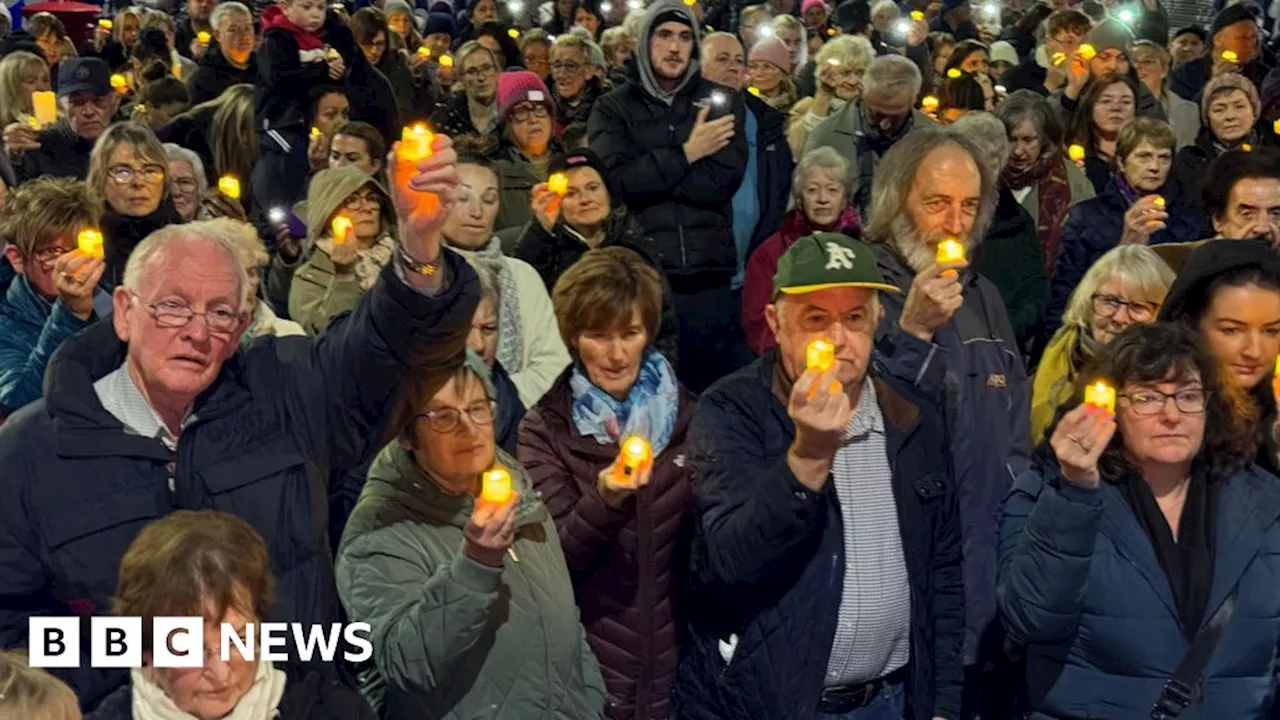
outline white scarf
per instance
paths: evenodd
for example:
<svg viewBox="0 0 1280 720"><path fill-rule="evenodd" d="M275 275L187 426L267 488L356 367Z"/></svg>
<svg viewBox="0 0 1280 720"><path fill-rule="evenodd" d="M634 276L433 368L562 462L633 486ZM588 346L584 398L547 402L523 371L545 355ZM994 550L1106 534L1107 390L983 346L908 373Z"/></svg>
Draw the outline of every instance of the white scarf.
<svg viewBox="0 0 1280 720"><path fill-rule="evenodd" d="M278 707L283 695L287 679L284 672L275 668L271 662L259 661L253 685L232 710L223 720L269 720L279 717ZM131 669L132 695L132 716L134 720L197 720L194 716L179 710L172 700L149 678L147 669L142 668Z"/></svg>

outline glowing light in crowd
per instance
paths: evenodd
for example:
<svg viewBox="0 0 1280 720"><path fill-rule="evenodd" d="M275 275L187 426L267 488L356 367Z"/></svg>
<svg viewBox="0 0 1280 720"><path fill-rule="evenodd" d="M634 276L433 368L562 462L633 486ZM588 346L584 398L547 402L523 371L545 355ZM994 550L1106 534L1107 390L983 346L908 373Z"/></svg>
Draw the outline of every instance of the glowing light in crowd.
<svg viewBox="0 0 1280 720"><path fill-rule="evenodd" d="M309 137L313 140L319 138L322 134L318 127L312 126L310 129Z"/></svg>
<svg viewBox="0 0 1280 720"><path fill-rule="evenodd" d="M1003 94L1007 93L1007 87L998 84L994 86L994 90L996 93Z"/></svg>
<svg viewBox="0 0 1280 720"><path fill-rule="evenodd" d="M1242 143L1240 147L1242 151L1247 152L1251 152L1252 148L1251 144L1247 143Z"/></svg>
<svg viewBox="0 0 1280 720"><path fill-rule="evenodd" d="M994 18L998 18L1000 15L1000 9L998 4L994 3L987 3L983 8L987 16Z"/></svg>
<svg viewBox="0 0 1280 720"><path fill-rule="evenodd" d="M77 236L77 248L83 254L98 258L104 257L104 241L102 233L95 229L84 229L79 232Z"/></svg>
<svg viewBox="0 0 1280 720"><path fill-rule="evenodd" d="M600 11L606 15L612 14L613 7L611 3L606 2L600 4Z"/></svg>
<svg viewBox="0 0 1280 720"><path fill-rule="evenodd" d="M1088 61L1093 59L1097 54L1096 50L1090 43L1083 43L1078 46L1077 52L1084 60Z"/></svg>
<svg viewBox="0 0 1280 720"><path fill-rule="evenodd" d="M761 25L756 28L757 37L762 39L771 37L774 35L774 31L772 27L768 25Z"/></svg>
<svg viewBox="0 0 1280 720"><path fill-rule="evenodd" d="M1136 16L1133 10L1129 8L1124 8L1119 11L1118 16L1121 21L1126 24L1130 24L1134 22Z"/></svg>
<svg viewBox="0 0 1280 720"><path fill-rule="evenodd" d="M925 16L924 12L917 10L910 12L910 16L913 21L919 22L924 20Z"/></svg>
<svg viewBox="0 0 1280 720"><path fill-rule="evenodd" d="M947 71L947 77L950 79L957 79L961 77L963 73L960 69L956 68L952 68Z"/></svg>
<svg viewBox="0 0 1280 720"><path fill-rule="evenodd" d="M1055 66L1059 66L1066 62L1067 58L1066 53L1062 52L1055 52L1052 56L1052 64Z"/></svg>
<svg viewBox="0 0 1280 720"><path fill-rule="evenodd" d="M710 95L710 97L712 104L718 107L723 107L728 101L727 97L723 91L715 90ZM1280 121L1276 122L1280 123Z"/></svg>
<svg viewBox="0 0 1280 720"><path fill-rule="evenodd" d="M828 372L835 362L835 348L832 342L822 339L818 339L809 343L806 349L806 369L822 373Z"/></svg>
<svg viewBox="0 0 1280 720"><path fill-rule="evenodd" d="M562 173L554 173L548 178L547 185L549 190L557 195L562 197L566 195L568 191L568 179L566 174Z"/></svg>
<svg viewBox="0 0 1280 720"><path fill-rule="evenodd" d="M438 61L440 66L448 68L452 68L454 64L453 57L447 54L443 54L445 55L441 55Z"/></svg>
<svg viewBox="0 0 1280 720"><path fill-rule="evenodd" d="M938 243L936 258L937 263L951 263L960 262L965 260L965 249L964 245L954 238L947 238Z"/></svg>
<svg viewBox="0 0 1280 720"><path fill-rule="evenodd" d="M103 18L98 20L98 26L103 29L107 30L111 30L113 27L113 22L111 19Z"/></svg>
<svg viewBox="0 0 1280 720"><path fill-rule="evenodd" d="M622 464L615 474L617 484L626 484L635 487L635 473L642 464L650 460L652 455L652 449L648 441L639 436L630 436L623 441L621 454Z"/></svg>
<svg viewBox="0 0 1280 720"><path fill-rule="evenodd" d="M507 32L508 36L513 39L518 39L520 36L520 31L515 28L510 28Z"/></svg>
<svg viewBox="0 0 1280 720"><path fill-rule="evenodd" d="M285 223L287 219L287 213L282 207L272 207L268 213L268 218L271 223L275 225L281 225Z"/></svg>
<svg viewBox="0 0 1280 720"><path fill-rule="evenodd" d="M220 193L232 199L238 200L241 195L241 188L239 179L233 175L223 175L218 182L218 188Z"/></svg>
<svg viewBox="0 0 1280 720"><path fill-rule="evenodd" d="M127 78L122 74L112 74L109 80L111 87L119 93L122 94L127 93L129 88Z"/></svg>
<svg viewBox="0 0 1280 720"><path fill-rule="evenodd" d="M910 20L902 19L895 22L895 30L898 34L906 36L909 33L911 26Z"/></svg>
<svg viewBox="0 0 1280 720"><path fill-rule="evenodd" d="M1160 195L1155 195L1153 199L1154 205L1159 208L1166 208L1166 202L1164 198Z"/></svg>
<svg viewBox="0 0 1280 720"><path fill-rule="evenodd" d="M748 86L747 89L748 92L757 97L762 97L762 92L758 87L752 86Z"/></svg>
<svg viewBox="0 0 1280 720"><path fill-rule="evenodd" d="M349 217L339 215L333 218L331 225L331 233L334 243L338 244L342 244L346 243L354 225Z"/></svg>
<svg viewBox="0 0 1280 720"><path fill-rule="evenodd" d="M431 52L427 46L423 45L417 49L416 54L419 57L426 59L430 58Z"/></svg>
<svg viewBox="0 0 1280 720"><path fill-rule="evenodd" d="M931 114L937 111L939 104L939 100L936 96L930 95L926 95L921 100L921 107L924 112Z"/></svg>
<svg viewBox="0 0 1280 720"><path fill-rule="evenodd" d="M197 33L197 40L200 44L205 45L209 45L212 39L212 35L206 31L201 31Z"/></svg>
<svg viewBox="0 0 1280 720"><path fill-rule="evenodd" d="M1086 149L1081 145L1077 144L1073 144L1068 147L1068 155L1071 160L1075 162L1082 162L1086 156Z"/></svg>
<svg viewBox="0 0 1280 720"><path fill-rule="evenodd" d="M1105 410L1110 413L1114 413L1116 398L1116 390L1102 381L1098 381L1085 388L1085 403L1092 406Z"/></svg>
<svg viewBox="0 0 1280 720"><path fill-rule="evenodd" d="M56 94L52 91L33 91L32 96L32 102L35 120L38 127L43 127L57 123L57 105Z"/></svg>
<svg viewBox="0 0 1280 720"><path fill-rule="evenodd" d="M504 505L510 501L514 494L512 487L512 479L508 469L496 465L494 468L484 473L482 479L481 499L482 503L500 506Z"/></svg>
<svg viewBox="0 0 1280 720"><path fill-rule="evenodd" d="M1230 50L1224 50L1221 54L1222 59L1228 62L1233 63L1239 63L1239 58L1238 54L1234 51Z"/></svg>
<svg viewBox="0 0 1280 720"><path fill-rule="evenodd" d="M517 0L512 1L507 3L507 7L511 15L518 16L524 11L524 3Z"/></svg>
<svg viewBox="0 0 1280 720"><path fill-rule="evenodd" d="M431 155L434 135L424 123L416 123L411 126L403 128L401 142L397 153L401 159L415 163Z"/></svg>

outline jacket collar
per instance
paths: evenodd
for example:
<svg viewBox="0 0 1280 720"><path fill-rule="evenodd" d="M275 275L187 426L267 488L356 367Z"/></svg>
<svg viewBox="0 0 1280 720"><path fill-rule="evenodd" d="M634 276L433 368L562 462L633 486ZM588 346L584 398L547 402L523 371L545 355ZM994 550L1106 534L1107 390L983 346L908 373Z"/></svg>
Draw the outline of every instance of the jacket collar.
<svg viewBox="0 0 1280 720"><path fill-rule="evenodd" d="M919 419L920 409L916 404L896 391L879 377L877 371L871 370L871 379L886 426L886 430L895 430L898 437L913 430ZM760 358L761 379L770 390L775 400L780 404L785 414L794 380L787 377L783 365L779 360L779 349L773 348ZM876 367L874 361L870 367Z"/></svg>
<svg viewBox="0 0 1280 720"><path fill-rule="evenodd" d="M53 310L53 303L40 296L31 286L27 278L22 275L17 275L9 285L5 298L6 304L14 317L26 323L39 326L43 324Z"/></svg>
<svg viewBox="0 0 1280 720"><path fill-rule="evenodd" d="M556 428L557 442L561 441L575 454L586 457L611 459L617 455L617 447L612 445L602 445L593 438L584 436L577 432L572 419L572 407L573 397L570 381L573 371L572 364L559 377L536 407L546 423ZM698 398L688 391L683 385L679 385L677 418L671 434L672 441L668 447L675 446L675 439L685 434Z"/></svg>

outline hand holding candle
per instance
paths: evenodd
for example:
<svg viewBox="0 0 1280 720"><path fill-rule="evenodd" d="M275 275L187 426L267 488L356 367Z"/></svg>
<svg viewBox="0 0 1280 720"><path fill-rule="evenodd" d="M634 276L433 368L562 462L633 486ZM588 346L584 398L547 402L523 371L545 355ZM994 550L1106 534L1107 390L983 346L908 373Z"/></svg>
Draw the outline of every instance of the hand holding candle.
<svg viewBox="0 0 1280 720"><path fill-rule="evenodd" d="M463 531L464 540L463 549L466 556L476 562L492 567L501 568L504 563L504 555L510 555L513 561L519 562L513 547L515 533L516 499L518 494L513 490L511 473L502 466L496 465L482 475L480 492L475 507Z"/></svg>
<svg viewBox="0 0 1280 720"><path fill-rule="evenodd" d="M234 200L239 200L241 196L241 188L239 178L233 175L223 175L218 182L218 189L220 193Z"/></svg>
<svg viewBox="0 0 1280 720"><path fill-rule="evenodd" d="M1110 443L1117 427L1116 418L1112 412L1099 412L1099 407L1087 401L1067 412L1058 422L1048 442L1057 459L1062 478L1074 486L1089 489L1098 488L1101 478L1097 465L1099 459ZM1099 382L1086 387L1086 398L1091 388L1100 386L1111 392L1108 397L1100 398L1114 403L1114 391L1104 383Z"/></svg>
<svg viewBox="0 0 1280 720"><path fill-rule="evenodd" d="M52 91L33 91L32 96L32 101L34 117L40 128L51 126L57 122L57 105L56 94Z"/></svg>
<svg viewBox="0 0 1280 720"><path fill-rule="evenodd" d="M482 475L482 487L479 501L483 504L493 506L503 506L512 500L516 494L513 489L510 472L506 468L499 466L493 468Z"/></svg>
<svg viewBox="0 0 1280 720"><path fill-rule="evenodd" d="M634 489L641 487L639 483L641 471L646 470L652 463L652 448L646 439L636 435L624 439L621 444L621 449L617 461L613 464L614 474L612 485Z"/></svg>
<svg viewBox="0 0 1280 720"><path fill-rule="evenodd" d="M95 229L83 229L77 236L77 249L82 253L91 257L104 258L104 239L102 233Z"/></svg>
<svg viewBox="0 0 1280 720"><path fill-rule="evenodd" d="M946 264L963 263L967 260L965 247L957 238L948 237L939 242L936 253L936 261L939 265ZM958 274L954 268L948 268L941 274L953 276Z"/></svg>
<svg viewBox="0 0 1280 720"><path fill-rule="evenodd" d="M1080 57L1086 61L1090 61L1097 55L1097 51L1091 44L1085 43L1081 43L1078 47L1076 52Z"/></svg>
<svg viewBox="0 0 1280 720"><path fill-rule="evenodd" d="M1084 397L1085 404L1107 411L1106 412L1114 414L1116 399L1116 390L1101 380L1091 384L1085 388Z"/></svg>
<svg viewBox="0 0 1280 720"><path fill-rule="evenodd" d="M119 94L126 94L129 90L129 86L128 81L125 75L116 73L110 76L109 81L112 88Z"/></svg>
<svg viewBox="0 0 1280 720"><path fill-rule="evenodd" d="M343 215L339 215L334 217L331 223L331 234L333 242L339 245L347 243L351 238L353 231L353 224L351 219Z"/></svg>

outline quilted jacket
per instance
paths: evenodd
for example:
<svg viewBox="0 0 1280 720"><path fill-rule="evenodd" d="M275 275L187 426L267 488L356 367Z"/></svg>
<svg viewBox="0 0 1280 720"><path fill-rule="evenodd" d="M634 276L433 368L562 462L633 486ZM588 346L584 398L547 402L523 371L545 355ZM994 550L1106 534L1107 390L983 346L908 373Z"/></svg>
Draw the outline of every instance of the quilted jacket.
<svg viewBox="0 0 1280 720"><path fill-rule="evenodd" d="M578 433L571 418L570 371L566 371L521 425L518 454L556 522L589 641L598 658L608 691L606 714L614 720L625 718L664 720L670 716L669 690L677 663L680 620L678 593L685 574L687 552L684 542L691 515L691 492L684 458L686 430L696 401L692 394L682 391L675 430L668 445L656 459L651 483L617 509L605 504L596 489L597 474L617 457L618 445L605 445Z"/></svg>

